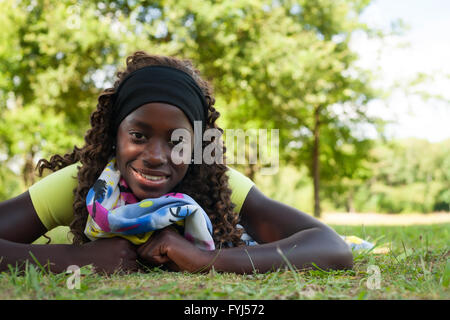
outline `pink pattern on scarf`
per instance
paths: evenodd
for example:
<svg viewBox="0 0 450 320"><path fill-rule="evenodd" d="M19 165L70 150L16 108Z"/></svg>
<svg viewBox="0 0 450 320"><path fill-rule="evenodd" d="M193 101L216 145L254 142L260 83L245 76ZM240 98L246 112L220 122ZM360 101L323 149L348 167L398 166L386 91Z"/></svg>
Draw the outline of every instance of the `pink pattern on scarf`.
<svg viewBox="0 0 450 320"><path fill-rule="evenodd" d="M122 192L120 195L122 199L123 199L126 204L133 204L138 202L134 195L131 193L126 192Z"/></svg>
<svg viewBox="0 0 450 320"><path fill-rule="evenodd" d="M134 225L127 227L120 228L114 231L117 232L122 232L133 229L139 226L139 224L135 224L137 225Z"/></svg>
<svg viewBox="0 0 450 320"><path fill-rule="evenodd" d="M127 192L122 192L121 191L120 196L125 203L128 204L133 204L138 202L138 201L134 195L133 193ZM126 182L123 178L121 178L119 183L124 187L127 189L129 189L129 188Z"/></svg>
<svg viewBox="0 0 450 320"><path fill-rule="evenodd" d="M210 251L215 249L215 246L214 241L197 240L189 233L185 231L184 233L184 237L190 242L195 245L200 244L202 244L205 249Z"/></svg>
<svg viewBox="0 0 450 320"><path fill-rule="evenodd" d="M162 196L169 196L171 197L183 199L184 198L182 193L168 193Z"/></svg>
<svg viewBox="0 0 450 320"><path fill-rule="evenodd" d="M106 232L110 232L111 231L109 226L108 217L108 210L104 208L101 204L98 203L98 201L95 201L96 209L95 218L93 218L93 219L102 230ZM87 207L88 211L91 215L92 217L92 205L88 205Z"/></svg>

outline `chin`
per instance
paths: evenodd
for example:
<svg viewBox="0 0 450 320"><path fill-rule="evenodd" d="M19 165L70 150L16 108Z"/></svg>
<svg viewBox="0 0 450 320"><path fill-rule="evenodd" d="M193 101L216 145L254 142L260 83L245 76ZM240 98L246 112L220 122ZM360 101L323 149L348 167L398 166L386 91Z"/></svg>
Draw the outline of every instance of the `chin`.
<svg viewBox="0 0 450 320"><path fill-rule="evenodd" d="M158 198L170 192L171 191L150 191L152 192L146 191L142 191L134 193L135 192L133 192L136 198L141 201L142 200L150 198Z"/></svg>

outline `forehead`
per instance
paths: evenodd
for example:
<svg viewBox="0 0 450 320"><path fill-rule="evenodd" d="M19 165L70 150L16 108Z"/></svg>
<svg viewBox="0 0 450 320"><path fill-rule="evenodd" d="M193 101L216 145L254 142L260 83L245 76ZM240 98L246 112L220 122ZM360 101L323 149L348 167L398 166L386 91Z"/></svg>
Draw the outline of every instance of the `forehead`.
<svg viewBox="0 0 450 320"><path fill-rule="evenodd" d="M191 124L189 120L182 110L175 106L164 103L154 102L143 105L132 112L122 121L121 125L129 126L132 125L144 127L150 127L154 129L158 128L160 129L171 130L179 128L183 128L193 132Z"/></svg>

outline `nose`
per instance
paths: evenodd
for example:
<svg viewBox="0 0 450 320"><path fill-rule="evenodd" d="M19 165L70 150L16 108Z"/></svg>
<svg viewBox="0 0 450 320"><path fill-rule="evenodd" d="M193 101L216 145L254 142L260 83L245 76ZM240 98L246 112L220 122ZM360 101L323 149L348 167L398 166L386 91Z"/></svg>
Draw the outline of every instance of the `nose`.
<svg viewBox="0 0 450 320"><path fill-rule="evenodd" d="M148 142L144 147L144 151L142 153L142 159L145 165L149 167L156 167L165 164L167 164L168 160L168 156L171 156L166 152L168 152L167 147L165 142L160 139L156 138L151 138Z"/></svg>

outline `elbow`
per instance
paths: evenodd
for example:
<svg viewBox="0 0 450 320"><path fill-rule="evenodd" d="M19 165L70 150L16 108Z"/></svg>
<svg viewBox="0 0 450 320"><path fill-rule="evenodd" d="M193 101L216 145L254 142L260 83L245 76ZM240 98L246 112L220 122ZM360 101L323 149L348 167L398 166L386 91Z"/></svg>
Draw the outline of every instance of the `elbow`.
<svg viewBox="0 0 450 320"><path fill-rule="evenodd" d="M351 249L345 241L338 235L333 231L329 232L330 230L329 228L325 233L321 234L327 239L327 245L323 247L323 263L324 269L339 270L349 270L353 268L353 254Z"/></svg>
<svg viewBox="0 0 450 320"><path fill-rule="evenodd" d="M339 251L335 253L332 263L333 269L340 270L349 270L353 268L353 255L351 250L346 244L346 248L339 249Z"/></svg>
<svg viewBox="0 0 450 320"><path fill-rule="evenodd" d="M340 238L338 242L334 247L332 252L330 252L329 258L329 263L330 269L339 270L349 270L353 268L353 256L351 248L343 241Z"/></svg>

